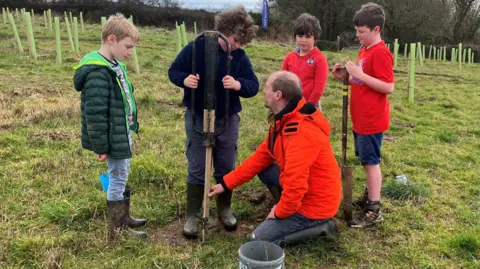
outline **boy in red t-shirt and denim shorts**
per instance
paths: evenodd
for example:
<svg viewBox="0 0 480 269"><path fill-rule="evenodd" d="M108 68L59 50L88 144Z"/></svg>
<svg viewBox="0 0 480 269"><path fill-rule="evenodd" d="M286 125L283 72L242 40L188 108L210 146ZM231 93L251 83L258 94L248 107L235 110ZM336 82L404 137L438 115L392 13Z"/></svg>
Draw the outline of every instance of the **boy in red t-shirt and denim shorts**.
<svg viewBox="0 0 480 269"><path fill-rule="evenodd" d="M382 177L380 166L380 155L383 133L389 129L390 119L390 106L387 97L394 90L393 57L383 41L380 34L384 26L385 20L385 13L382 7L373 3L367 3L355 14L354 23L358 38L362 46L356 64L350 61L344 66L350 75L351 94L350 103L350 109L354 139L355 153L359 158L365 170L367 179L367 186L363 197L354 203L364 208L363 212L356 218L347 224L351 227L362 228L371 226L383 220L380 205ZM337 80L343 80L342 70L336 70L341 65L336 63L332 73Z"/></svg>

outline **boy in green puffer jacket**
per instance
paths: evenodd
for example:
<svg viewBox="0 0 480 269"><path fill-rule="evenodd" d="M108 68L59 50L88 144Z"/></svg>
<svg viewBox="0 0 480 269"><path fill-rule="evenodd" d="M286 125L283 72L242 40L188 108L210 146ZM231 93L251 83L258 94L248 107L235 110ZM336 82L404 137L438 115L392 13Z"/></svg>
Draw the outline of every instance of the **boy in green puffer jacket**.
<svg viewBox="0 0 480 269"><path fill-rule="evenodd" d="M117 233L126 229L131 235L141 238L147 238L146 232L139 232L129 229L146 224L147 220L132 218L129 213L131 190L125 188L127 183L132 155L131 145L132 141L132 132L138 132L137 111L135 100L133 95L134 90L126 72L126 66L119 60L125 60L131 56L134 48L139 39L139 34L135 26L128 21L122 14L111 15L103 28L101 37L102 41L101 48L97 51L90 52L84 56L79 65L75 66L74 85L76 90L81 92L81 104L82 134L81 139L82 147L97 154L97 160L101 162L107 161L108 175L110 180L107 195L107 205L109 224L109 239L114 239Z"/></svg>

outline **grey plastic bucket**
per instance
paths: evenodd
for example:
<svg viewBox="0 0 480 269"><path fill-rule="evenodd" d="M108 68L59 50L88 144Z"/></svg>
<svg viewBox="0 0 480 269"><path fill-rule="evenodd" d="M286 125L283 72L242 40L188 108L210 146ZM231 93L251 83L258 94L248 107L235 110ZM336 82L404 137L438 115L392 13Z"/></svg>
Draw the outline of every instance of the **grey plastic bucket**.
<svg viewBox="0 0 480 269"><path fill-rule="evenodd" d="M285 255L283 249L277 245L273 243L264 241L251 241L244 244L240 247L238 251L240 263L240 269L284 269L284 261Z"/></svg>

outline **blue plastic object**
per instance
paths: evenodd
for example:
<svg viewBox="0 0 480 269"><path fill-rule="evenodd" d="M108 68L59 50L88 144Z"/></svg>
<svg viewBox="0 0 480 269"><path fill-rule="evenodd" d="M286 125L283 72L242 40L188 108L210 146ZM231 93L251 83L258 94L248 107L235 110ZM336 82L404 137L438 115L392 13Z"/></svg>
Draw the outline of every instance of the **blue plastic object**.
<svg viewBox="0 0 480 269"><path fill-rule="evenodd" d="M108 174L104 173L100 175L100 179L99 177L101 183L103 192L106 192L108 190L109 184L109 179Z"/></svg>

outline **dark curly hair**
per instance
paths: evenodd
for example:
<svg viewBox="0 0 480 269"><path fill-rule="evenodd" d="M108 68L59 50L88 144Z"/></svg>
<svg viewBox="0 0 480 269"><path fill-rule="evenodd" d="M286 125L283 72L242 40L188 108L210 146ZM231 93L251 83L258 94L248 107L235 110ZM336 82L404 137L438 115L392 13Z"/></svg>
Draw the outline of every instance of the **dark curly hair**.
<svg viewBox="0 0 480 269"><path fill-rule="evenodd" d="M319 40L321 35L322 31L319 20L314 16L310 14L306 13L302 13L297 19L294 26L294 36L301 35L307 35L314 36L314 40Z"/></svg>
<svg viewBox="0 0 480 269"><path fill-rule="evenodd" d="M254 24L254 21L250 15L246 11L244 7L240 5L230 10L224 11L220 13L215 16L215 29L223 34L227 37L234 34L237 36L238 40L241 44L246 44L252 41L255 36L258 29L258 26Z"/></svg>

